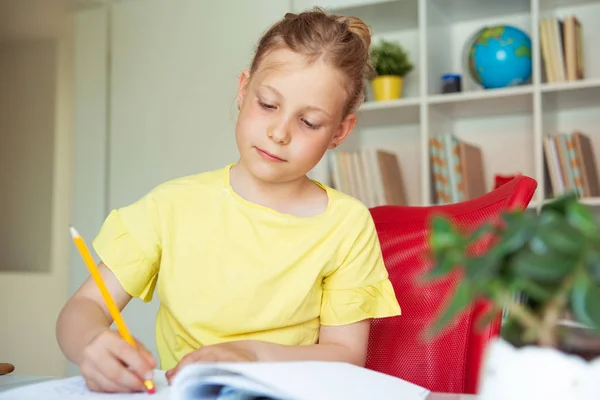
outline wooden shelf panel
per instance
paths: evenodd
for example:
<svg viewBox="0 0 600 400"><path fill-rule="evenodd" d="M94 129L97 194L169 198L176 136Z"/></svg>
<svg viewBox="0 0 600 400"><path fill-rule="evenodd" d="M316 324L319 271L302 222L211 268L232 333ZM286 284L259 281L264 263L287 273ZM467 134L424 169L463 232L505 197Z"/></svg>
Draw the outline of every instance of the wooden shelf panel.
<svg viewBox="0 0 600 400"><path fill-rule="evenodd" d="M597 0L539 0L540 6L540 12L543 13L561 8L577 6L597 3Z"/></svg>
<svg viewBox="0 0 600 400"><path fill-rule="evenodd" d="M531 113L533 105L533 91L530 85L503 89L446 94L429 96L426 101L430 106L434 107L444 114L451 115L455 118L459 119L501 115Z"/></svg>
<svg viewBox="0 0 600 400"><path fill-rule="evenodd" d="M420 120L420 98L407 98L398 100L382 101L372 101L364 103L358 112L359 124L369 126L375 126L399 124L418 124Z"/></svg>
<svg viewBox="0 0 600 400"><path fill-rule="evenodd" d="M600 197L589 197L587 198L580 198L579 200L581 203L594 208L600 208ZM552 198L547 198L541 203L536 201L532 201L529 206L528 208L537 208L544 204L546 204L555 199Z"/></svg>
<svg viewBox="0 0 600 400"><path fill-rule="evenodd" d="M572 82L543 84L541 88L543 99L543 110L554 110L580 108L596 107L600 105L600 79L593 79L591 80L584 80Z"/></svg>

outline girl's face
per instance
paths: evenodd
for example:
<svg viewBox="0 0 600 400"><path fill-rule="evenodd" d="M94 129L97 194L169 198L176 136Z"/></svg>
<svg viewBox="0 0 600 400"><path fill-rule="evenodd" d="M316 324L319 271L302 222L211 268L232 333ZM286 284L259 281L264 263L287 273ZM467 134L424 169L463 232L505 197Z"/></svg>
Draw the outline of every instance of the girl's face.
<svg viewBox="0 0 600 400"><path fill-rule="evenodd" d="M321 60L308 64L303 56L286 49L269 52L251 78L245 71L240 78L238 97L240 111L236 128L236 139L241 158L240 162L254 176L266 182L288 182L302 178L319 162L328 148L332 148L343 142L355 125L356 115L343 116L347 97L344 87L343 77L334 69Z"/></svg>

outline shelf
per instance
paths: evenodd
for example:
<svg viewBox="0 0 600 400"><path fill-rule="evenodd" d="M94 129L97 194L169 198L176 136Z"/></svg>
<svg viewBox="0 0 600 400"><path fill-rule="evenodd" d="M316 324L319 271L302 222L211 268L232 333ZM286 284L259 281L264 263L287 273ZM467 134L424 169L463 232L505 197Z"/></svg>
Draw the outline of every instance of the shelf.
<svg viewBox="0 0 600 400"><path fill-rule="evenodd" d="M466 92L435 95L428 97L427 101L429 105L434 107L444 114L450 114L457 118L478 117L512 114L531 113L533 105L533 89L531 85L526 85L517 87L498 89Z"/></svg>
<svg viewBox="0 0 600 400"><path fill-rule="evenodd" d="M564 7L571 7L581 5L597 3L597 0L540 0L540 11L542 12L559 8Z"/></svg>
<svg viewBox="0 0 600 400"><path fill-rule="evenodd" d="M367 101L358 111L356 147L393 149L401 161L406 186L411 194L411 204L427 204L432 197L431 172L426 139L432 134L450 133L482 150L486 187L491 189L493 174L523 173L536 179L539 189L529 208L533 211L543 205L549 191L543 164L544 153L542 139L547 135L578 131L588 134L596 152L600 152L600 54L593 45L600 39L600 27L595 26L600 17L600 0L317 0L293 0L294 5L320 5L337 14L358 16L373 28L373 44L382 38L399 42L409 54L415 68L404 80L403 98L384 102ZM467 63L468 45L474 34L484 27L498 24L512 25L526 32L532 40L534 62L531 82L525 85L485 90L470 76ZM541 82L544 76L539 27L535 26L540 19L552 16L561 18L576 14L583 27L585 80L550 84ZM462 92L443 94L441 77L449 72L462 75ZM582 203L592 206L600 215L600 197L581 199ZM371 86L367 86L367 99L373 99Z"/></svg>
<svg viewBox="0 0 600 400"><path fill-rule="evenodd" d="M579 108L598 107L600 96L600 79L589 79L577 81L556 83L546 83L542 85L541 89L544 101L544 108L549 109L568 109Z"/></svg>
<svg viewBox="0 0 600 400"><path fill-rule="evenodd" d="M586 205L593 207L600 207L600 199L599 197L595 197L593 198L584 198L580 199L580 202Z"/></svg>
<svg viewBox="0 0 600 400"><path fill-rule="evenodd" d="M581 203L590 207L600 207L600 197L589 197L587 198L580 198L579 200ZM536 208L540 204L532 202L530 205L530 208ZM545 200L544 199L543 204L545 204L549 203L555 199L550 198Z"/></svg>
<svg viewBox="0 0 600 400"><path fill-rule="evenodd" d="M364 124L376 126L379 125L402 124L412 124L419 123L420 119L420 98L405 98L401 99L384 101L370 101L366 102L359 108L358 113L359 123Z"/></svg>
<svg viewBox="0 0 600 400"><path fill-rule="evenodd" d="M470 75L467 63L469 45L477 33L484 27L502 24L516 27L531 35L531 23L532 19L529 7L529 0L510 0L499 2L465 0L459 1L434 0L432 4L440 4L427 10L427 41L426 58L428 82L427 90L429 95L440 94L442 90L441 77L448 73L458 73L462 75L462 85L463 91L479 91L483 88ZM465 12L465 17L459 14ZM455 3L458 7L452 7Z"/></svg>
<svg viewBox="0 0 600 400"><path fill-rule="evenodd" d="M503 16L530 12L530 0L504 0L500 1L480 0L430 0L431 6L436 8L439 12L443 13L447 22L458 22L470 20L487 19Z"/></svg>
<svg viewBox="0 0 600 400"><path fill-rule="evenodd" d="M400 99L391 100L383 101L366 101L360 108L360 112L366 112L371 111L397 108L404 108L408 107L417 106L420 104L420 98L402 98Z"/></svg>

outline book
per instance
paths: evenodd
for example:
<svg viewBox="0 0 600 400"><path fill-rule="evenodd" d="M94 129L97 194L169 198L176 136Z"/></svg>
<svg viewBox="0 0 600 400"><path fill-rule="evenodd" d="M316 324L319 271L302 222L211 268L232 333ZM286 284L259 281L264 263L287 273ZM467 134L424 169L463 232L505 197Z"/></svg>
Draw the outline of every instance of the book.
<svg viewBox="0 0 600 400"><path fill-rule="evenodd" d="M357 151L347 151L337 150L329 155L332 187L339 191L354 197L370 208L387 205L407 205L408 201L406 196L403 172L397 155L390 151L375 149L365 149Z"/></svg>
<svg viewBox="0 0 600 400"><path fill-rule="evenodd" d="M432 186L434 193L433 199L436 204L447 204L456 203L477 198L487 193L485 178L485 173L483 153L480 147L460 139L452 133L432 135L429 139L430 170Z"/></svg>
<svg viewBox="0 0 600 400"><path fill-rule="evenodd" d="M544 70L547 82L551 83L581 80L585 78L584 52L583 45L582 24L576 16L572 15L563 18L551 17L541 19L539 30L543 70Z"/></svg>
<svg viewBox="0 0 600 400"><path fill-rule="evenodd" d="M544 136L544 171L547 184L546 197L557 196L565 192L573 192L583 198L600 196L600 181L597 162L593 144L588 135L577 130L571 133L562 133Z"/></svg>
<svg viewBox="0 0 600 400"><path fill-rule="evenodd" d="M92 392L88 390L82 377L77 376L63 379L55 379L10 390L0 393L0 400L15 399L75 400L136 399L159 400L163 399L178 400L315 400L323 399L332 400L355 400L371 398L381 400L393 399L412 400L425 400L431 393L425 388L395 377L346 363L318 361L291 361L286 362L224 363L197 363L186 366L178 373L169 387L163 371L156 371L154 380L157 391L153 396L145 393L123 394L118 395Z"/></svg>

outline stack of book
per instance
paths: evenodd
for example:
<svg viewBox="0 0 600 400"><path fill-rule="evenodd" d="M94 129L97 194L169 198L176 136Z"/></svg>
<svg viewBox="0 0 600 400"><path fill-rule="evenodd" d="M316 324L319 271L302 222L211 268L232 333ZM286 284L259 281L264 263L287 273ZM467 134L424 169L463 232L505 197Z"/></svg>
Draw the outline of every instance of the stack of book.
<svg viewBox="0 0 600 400"><path fill-rule="evenodd" d="M429 137L429 148L431 168L432 185L435 204L448 204L473 199L486 193L482 152L479 147L459 139L454 134L442 134Z"/></svg>
<svg viewBox="0 0 600 400"><path fill-rule="evenodd" d="M359 200L369 208L386 205L407 205L403 177L397 156L393 153L387 151L371 149L351 152L338 150L329 154L332 187Z"/></svg>
<svg viewBox="0 0 600 400"><path fill-rule="evenodd" d="M581 197L600 197L600 184L593 146L588 136L578 131L572 133L564 133L546 136L544 140L545 166L550 183L551 195L557 196L565 192L574 192Z"/></svg>
<svg viewBox="0 0 600 400"><path fill-rule="evenodd" d="M574 16L570 16L563 19L557 18L545 18L540 21L540 32L541 50L543 62L547 82L553 83L558 82L573 81L584 79L585 74L582 41L582 26L579 20Z"/></svg>

